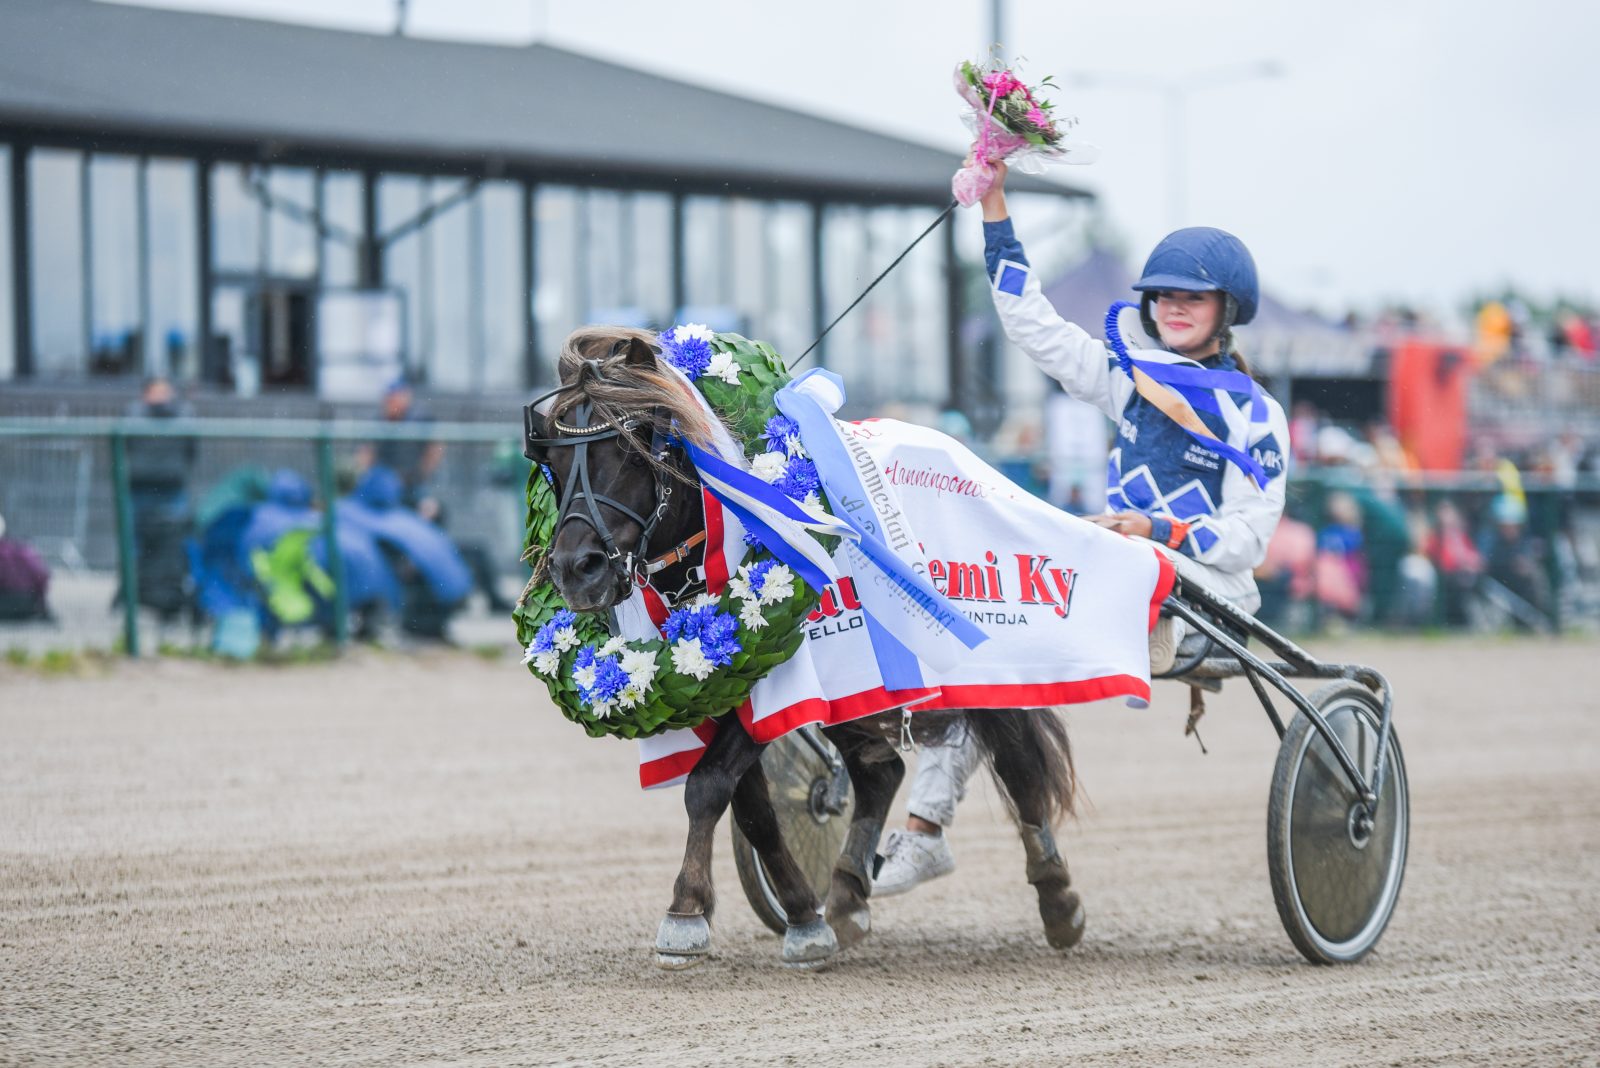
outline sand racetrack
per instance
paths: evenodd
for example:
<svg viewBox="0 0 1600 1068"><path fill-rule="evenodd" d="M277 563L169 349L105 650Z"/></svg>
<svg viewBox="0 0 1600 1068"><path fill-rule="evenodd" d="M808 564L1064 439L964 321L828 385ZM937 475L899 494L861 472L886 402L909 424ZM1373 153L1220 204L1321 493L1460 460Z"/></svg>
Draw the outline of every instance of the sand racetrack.
<svg viewBox="0 0 1600 1068"><path fill-rule="evenodd" d="M1146 713L1104 703L1067 713L1091 807L1060 835L1090 916L1085 944L1065 956L1045 947L1017 842L989 785L968 800L952 833L958 871L912 895L877 902L875 935L821 975L781 969L777 944L746 907L720 834L715 958L691 973L660 973L649 951L682 851L681 791L638 792L631 744L591 741L558 717L510 656L491 664L463 654L357 654L336 665L231 669L183 660L120 665L95 678L52 678L0 668L0 1065L511 1064L1600 1064L1600 648L1593 642L1382 640L1320 644L1319 653L1375 663L1393 679L1414 807L1410 863L1396 918L1374 955L1355 967L1305 965L1279 926L1265 867L1264 811L1277 740L1243 685L1214 700L1204 728L1209 757L1181 734L1186 692L1167 684Z"/></svg>

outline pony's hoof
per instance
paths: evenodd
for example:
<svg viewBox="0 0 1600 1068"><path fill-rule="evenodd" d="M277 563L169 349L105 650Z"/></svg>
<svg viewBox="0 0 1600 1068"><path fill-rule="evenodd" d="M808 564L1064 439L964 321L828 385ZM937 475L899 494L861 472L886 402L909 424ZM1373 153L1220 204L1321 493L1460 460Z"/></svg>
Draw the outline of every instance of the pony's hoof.
<svg viewBox="0 0 1600 1068"><path fill-rule="evenodd" d="M662 970L677 971L686 970L700 964L706 959L706 955L688 956L681 956L657 952L656 957L656 963Z"/></svg>
<svg viewBox="0 0 1600 1068"><path fill-rule="evenodd" d="M815 969L824 966L840 947L839 941L830 925L820 918L809 923L788 926L784 938L782 952L783 963L787 966L800 969Z"/></svg>
<svg viewBox="0 0 1600 1068"><path fill-rule="evenodd" d="M863 941L871 932L871 909L864 905L848 912L836 916L829 914L828 921L838 938L840 948L845 949L851 948Z"/></svg>
<svg viewBox="0 0 1600 1068"><path fill-rule="evenodd" d="M1063 950L1072 948L1081 941L1086 927L1085 913L1078 894L1074 891L1068 891L1060 900L1051 902L1048 906L1042 899L1040 905L1041 916L1044 921L1047 942L1053 948Z"/></svg>
<svg viewBox="0 0 1600 1068"><path fill-rule="evenodd" d="M677 916L669 913L661 922L655 946L658 966L668 970L680 970L694 966L710 953L711 937L709 925L703 915L687 916Z"/></svg>

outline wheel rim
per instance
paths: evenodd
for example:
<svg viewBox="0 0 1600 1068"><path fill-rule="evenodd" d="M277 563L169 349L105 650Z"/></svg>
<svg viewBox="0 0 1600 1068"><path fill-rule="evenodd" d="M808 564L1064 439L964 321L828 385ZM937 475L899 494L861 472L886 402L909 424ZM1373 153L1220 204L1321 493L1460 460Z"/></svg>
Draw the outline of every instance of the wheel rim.
<svg viewBox="0 0 1600 1068"><path fill-rule="evenodd" d="M1408 793L1404 767L1392 746L1386 755L1385 780L1375 819L1368 820L1366 810L1323 736L1314 728L1306 733L1290 788L1290 811L1287 827L1293 900L1307 933L1328 956L1339 957L1362 953L1382 932L1398 895L1406 853L1408 826ZM1321 711L1359 768L1370 777L1376 754L1377 726L1372 711L1356 698L1341 699Z"/></svg>
<svg viewBox="0 0 1600 1068"><path fill-rule="evenodd" d="M824 806L834 775L828 764L806 743L789 736L769 745L762 758L771 798L788 850L820 901L826 898L831 880L831 874L848 831L854 793L847 795L842 813L830 814ZM784 911L762 861L757 857L757 870L761 891L776 915L782 916Z"/></svg>

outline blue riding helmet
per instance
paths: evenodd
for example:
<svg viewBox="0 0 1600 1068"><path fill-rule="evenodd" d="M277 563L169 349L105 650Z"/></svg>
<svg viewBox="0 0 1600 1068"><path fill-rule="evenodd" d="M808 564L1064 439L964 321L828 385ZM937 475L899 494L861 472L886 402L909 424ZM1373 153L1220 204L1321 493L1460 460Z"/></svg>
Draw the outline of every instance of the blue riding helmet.
<svg viewBox="0 0 1600 1068"><path fill-rule="evenodd" d="M1151 253L1138 280L1132 288L1146 295L1141 302L1141 320L1147 333L1154 338L1160 338L1150 311L1151 293L1157 291L1222 292L1226 296L1223 328L1249 323L1256 314L1259 302L1259 281L1253 258L1243 242L1233 235L1219 229L1207 227L1191 227L1176 231L1164 238Z"/></svg>

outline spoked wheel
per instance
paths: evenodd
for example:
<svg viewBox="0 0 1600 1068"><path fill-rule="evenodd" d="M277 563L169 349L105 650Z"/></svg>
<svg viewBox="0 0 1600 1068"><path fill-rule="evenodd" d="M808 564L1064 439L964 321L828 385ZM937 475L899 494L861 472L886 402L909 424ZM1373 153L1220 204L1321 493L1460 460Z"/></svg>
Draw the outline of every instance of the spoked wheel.
<svg viewBox="0 0 1600 1068"><path fill-rule="evenodd" d="M1330 747L1307 716L1299 713L1281 741L1268 804L1268 865L1274 897L1285 930L1301 953L1313 963L1349 963L1363 958L1379 940L1392 915L1401 888L1408 847L1409 823L1408 782L1400 745L1392 729L1385 757L1386 768L1375 820L1371 818ZM1376 755L1382 704L1364 685L1346 680L1319 690L1311 699L1360 769L1370 780Z"/></svg>
<svg viewBox="0 0 1600 1068"><path fill-rule="evenodd" d="M762 755L763 769L768 781L771 800L785 843L821 902L827 897L832 871L848 832L854 797L845 772L829 762L840 759L830 743L814 728L801 728L768 745ZM787 919L758 854L735 822L731 821L735 865L747 899L762 922L775 933L785 934ZM801 731L809 732L809 739L802 736ZM844 779L836 785L836 774Z"/></svg>

